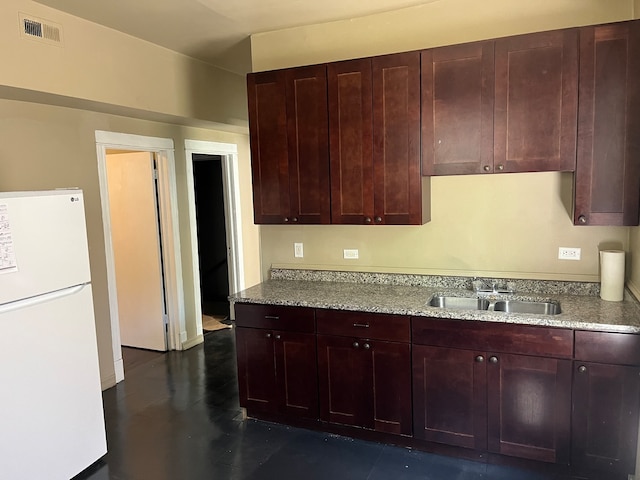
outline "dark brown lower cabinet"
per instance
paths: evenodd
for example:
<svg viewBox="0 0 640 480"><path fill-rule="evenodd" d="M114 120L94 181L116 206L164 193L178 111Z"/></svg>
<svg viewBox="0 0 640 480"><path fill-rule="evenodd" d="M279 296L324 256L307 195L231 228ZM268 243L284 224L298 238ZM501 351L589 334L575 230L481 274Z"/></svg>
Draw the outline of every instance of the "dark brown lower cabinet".
<svg viewBox="0 0 640 480"><path fill-rule="evenodd" d="M571 362L567 360L520 355L491 353L469 350L418 345L413 347L413 375L414 433L416 437L431 441L548 462L569 464L571 390Z"/></svg>
<svg viewBox="0 0 640 480"><path fill-rule="evenodd" d="M488 450L495 453L560 464L569 464L570 456L571 378L571 360L520 355L488 353L487 372L488 440Z"/></svg>
<svg viewBox="0 0 640 480"><path fill-rule="evenodd" d="M318 418L318 400L315 334L238 327L236 331L236 347L237 351L240 405L251 412L282 415L305 418Z"/></svg>
<svg viewBox="0 0 640 480"><path fill-rule="evenodd" d="M411 435L412 431L411 418L411 363L410 344L386 341L328 335L317 335L320 406L320 418L328 422L361 427L394 434Z"/></svg>
<svg viewBox="0 0 640 480"><path fill-rule="evenodd" d="M592 363L576 361L574 365L573 390L573 436L572 463L582 470L606 472L608 479L627 479L627 474L634 472L637 444L640 398L640 368L636 367Z"/></svg>
<svg viewBox="0 0 640 480"><path fill-rule="evenodd" d="M421 439L464 447L485 450L487 445L486 372L484 361L484 354L474 352L470 350L413 345L413 393L414 415L414 436Z"/></svg>

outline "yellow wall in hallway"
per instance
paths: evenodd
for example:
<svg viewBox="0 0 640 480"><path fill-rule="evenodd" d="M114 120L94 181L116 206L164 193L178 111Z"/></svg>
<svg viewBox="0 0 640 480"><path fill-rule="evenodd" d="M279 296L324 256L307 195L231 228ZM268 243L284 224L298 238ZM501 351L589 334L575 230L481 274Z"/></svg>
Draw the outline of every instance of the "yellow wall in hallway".
<svg viewBox="0 0 640 480"><path fill-rule="evenodd" d="M84 192L101 375L103 386L113 386L115 377L111 338L110 315L108 297L104 238L98 177L95 130L102 130L173 139L175 148L179 224L186 312L187 341L191 341L196 337L194 312L192 307L195 303L191 253L189 249L193 232L189 231L184 139L211 141L238 144L238 150L241 197L241 212L245 221L243 225L243 252L245 256L245 279L247 287L260 281L258 249L259 245L258 228L251 223L252 213L249 148L247 135L166 124L55 106L0 99L0 191L40 190L72 186L82 188Z"/></svg>
<svg viewBox="0 0 640 480"><path fill-rule="evenodd" d="M68 106L76 99L109 106L111 112L119 108L124 115L131 115L130 109L187 119L197 119L247 129L246 91L244 77L223 70L122 33L28 0L1 0L0 5L0 56L2 63L0 70L0 87L11 88L56 95ZM51 45L20 36L19 12L61 25L63 35L62 46ZM0 89L0 97L12 98L7 92Z"/></svg>

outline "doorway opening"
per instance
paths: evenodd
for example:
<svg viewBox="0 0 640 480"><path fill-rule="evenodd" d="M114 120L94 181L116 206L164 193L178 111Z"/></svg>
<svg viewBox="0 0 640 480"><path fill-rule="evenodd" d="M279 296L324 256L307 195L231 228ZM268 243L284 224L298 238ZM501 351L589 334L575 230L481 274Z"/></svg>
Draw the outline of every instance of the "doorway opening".
<svg viewBox="0 0 640 480"><path fill-rule="evenodd" d="M107 151L146 152L155 159L157 168L157 218L162 241L162 247L159 252L162 273L164 278L166 325L166 348L173 350L183 349L187 338L185 322L185 306L177 215L178 209L177 202L176 179L173 140L169 139L101 131L95 132L105 248L105 256L107 275L107 285L111 323L111 336L115 375L114 384L124 380L124 368L118 309L118 293L116 285L116 271L109 199L109 191L107 171ZM102 383L111 384L107 379Z"/></svg>
<svg viewBox="0 0 640 480"><path fill-rule="evenodd" d="M225 219L222 162L222 156L216 155L193 154L192 158L196 215L202 314L223 321L230 315L229 294L229 275L227 237Z"/></svg>
<svg viewBox="0 0 640 480"><path fill-rule="evenodd" d="M107 183L112 245L113 251L121 345L146 350L167 351L167 322L165 289L157 182L157 160L154 152L131 152L109 149L106 156Z"/></svg>
<svg viewBox="0 0 640 480"><path fill-rule="evenodd" d="M205 141L185 140L187 184L189 208L189 224L191 232L197 232L197 235L191 235L191 242L194 294L196 302L196 325L198 334L202 335L203 313L210 309L224 308L223 312L228 312L229 302L225 299L230 294L244 289L244 267L242 245L242 224L240 204L237 145ZM199 214L198 209L216 208L215 220L208 220L210 212ZM216 236L215 240L206 239L210 233ZM226 286L225 284L225 263L222 256L226 259ZM212 259L200 259L201 254ZM221 244L225 245L226 251L222 252ZM213 242L219 247L211 249ZM212 202L216 203L215 207L210 206ZM208 232L212 228L215 232Z"/></svg>

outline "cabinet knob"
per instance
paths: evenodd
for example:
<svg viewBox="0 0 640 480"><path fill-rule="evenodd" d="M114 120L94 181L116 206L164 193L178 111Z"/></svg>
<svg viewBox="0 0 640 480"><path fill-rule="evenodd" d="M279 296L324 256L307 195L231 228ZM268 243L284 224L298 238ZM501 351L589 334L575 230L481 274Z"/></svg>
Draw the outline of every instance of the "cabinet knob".
<svg viewBox="0 0 640 480"><path fill-rule="evenodd" d="M272 334L271 333L267 333L266 336L266 338L271 338L272 336Z"/></svg>
<svg viewBox="0 0 640 480"><path fill-rule="evenodd" d="M499 171L503 171L504 169L504 165L500 164L500 166L499 164L497 168Z"/></svg>
<svg viewBox="0 0 640 480"><path fill-rule="evenodd" d="M479 363L485 362L484 361L484 357L481 355L479 355L475 357L475 361Z"/></svg>
<svg viewBox="0 0 640 480"><path fill-rule="evenodd" d="M367 350L371 348L370 344L366 343L363 346L363 348Z"/></svg>
<svg viewBox="0 0 640 480"><path fill-rule="evenodd" d="M489 165L485 165L483 168L483 169L485 172L489 172L490 171L490 167Z"/></svg>
<svg viewBox="0 0 640 480"><path fill-rule="evenodd" d="M356 348L360 347L359 346L359 344L357 341L353 343L353 347Z"/></svg>
<svg viewBox="0 0 640 480"><path fill-rule="evenodd" d="M376 216L374 220L375 220L376 223L380 223L382 222L382 218L380 216Z"/></svg>
<svg viewBox="0 0 640 480"><path fill-rule="evenodd" d="M284 222L287 223L289 222L289 218L288 217L284 217Z"/></svg>
<svg viewBox="0 0 640 480"><path fill-rule="evenodd" d="M281 335L277 334L275 335L275 339L279 340L280 338L281 340Z"/></svg>
<svg viewBox="0 0 640 480"><path fill-rule="evenodd" d="M498 358L495 356L491 356L489 359L490 363L496 364L497 362L498 364Z"/></svg>
<svg viewBox="0 0 640 480"><path fill-rule="evenodd" d="M298 218L296 217L292 217L291 221L294 223L297 223L298 222Z"/></svg>
<svg viewBox="0 0 640 480"><path fill-rule="evenodd" d="M578 218L578 223L582 224L586 224L587 223L587 219L585 215L580 215Z"/></svg>
<svg viewBox="0 0 640 480"><path fill-rule="evenodd" d="M586 366L582 365L580 367L579 365L578 371L581 373L585 373L587 369Z"/></svg>
<svg viewBox="0 0 640 480"><path fill-rule="evenodd" d="M372 221L371 217L365 217L364 221L366 221L364 222L368 224L372 223Z"/></svg>

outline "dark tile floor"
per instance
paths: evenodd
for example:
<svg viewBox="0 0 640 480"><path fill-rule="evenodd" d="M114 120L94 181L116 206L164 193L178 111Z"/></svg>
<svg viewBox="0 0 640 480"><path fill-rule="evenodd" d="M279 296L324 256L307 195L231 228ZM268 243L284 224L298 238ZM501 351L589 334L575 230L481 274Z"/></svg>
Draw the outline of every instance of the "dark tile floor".
<svg viewBox="0 0 640 480"><path fill-rule="evenodd" d="M232 479L263 480L348 480L480 480L552 480L552 477L512 468L492 466L328 434L252 420L242 420L237 395L234 330L222 330L206 334L204 344L183 352L158 353L132 350L125 352L126 380L103 393L109 453L105 457L79 476L76 480L209 480Z"/></svg>

